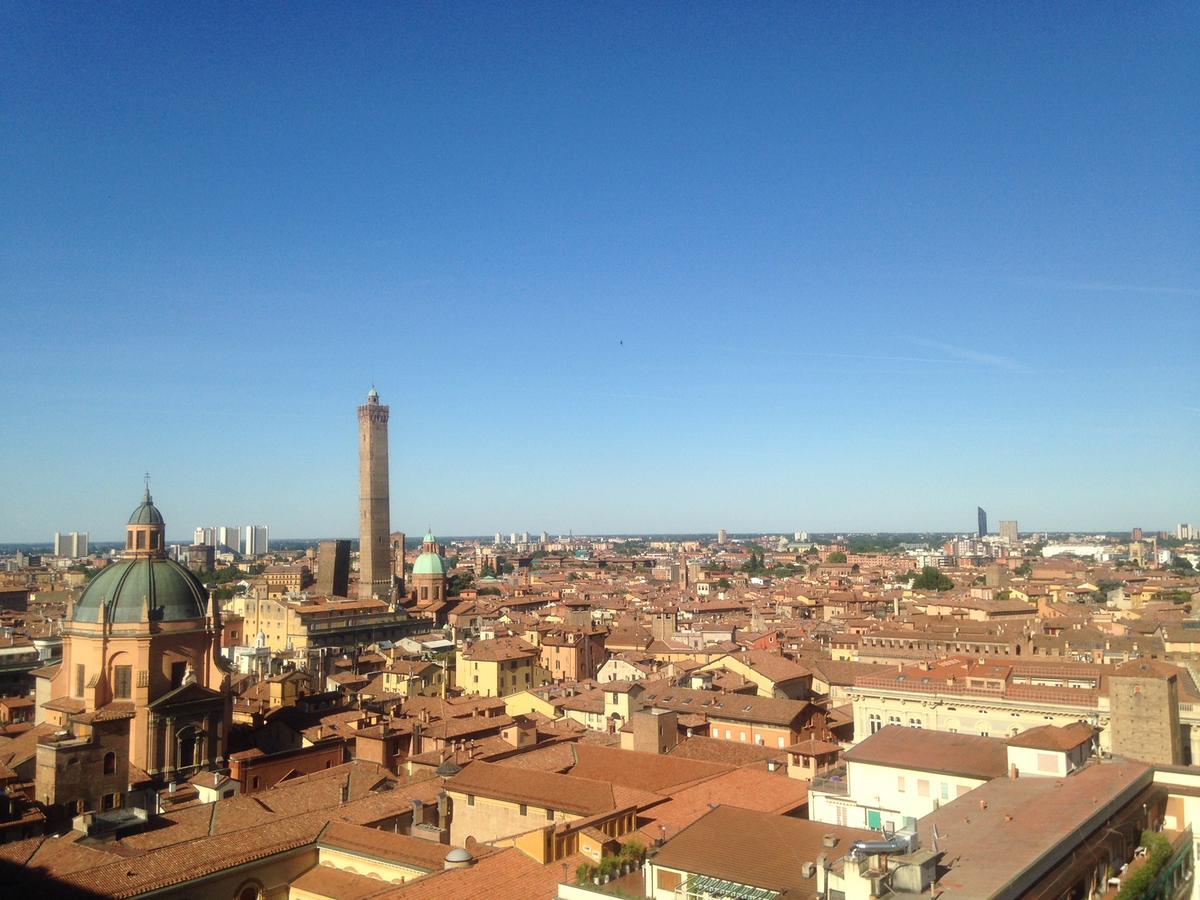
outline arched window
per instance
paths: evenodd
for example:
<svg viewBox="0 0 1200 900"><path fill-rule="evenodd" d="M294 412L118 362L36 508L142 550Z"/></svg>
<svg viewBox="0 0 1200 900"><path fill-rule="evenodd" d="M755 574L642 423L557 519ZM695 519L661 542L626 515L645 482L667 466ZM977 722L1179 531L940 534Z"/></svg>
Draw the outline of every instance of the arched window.
<svg viewBox="0 0 1200 900"><path fill-rule="evenodd" d="M103 756L103 775L110 775L114 774L116 769L115 760L115 753L110 751Z"/></svg>

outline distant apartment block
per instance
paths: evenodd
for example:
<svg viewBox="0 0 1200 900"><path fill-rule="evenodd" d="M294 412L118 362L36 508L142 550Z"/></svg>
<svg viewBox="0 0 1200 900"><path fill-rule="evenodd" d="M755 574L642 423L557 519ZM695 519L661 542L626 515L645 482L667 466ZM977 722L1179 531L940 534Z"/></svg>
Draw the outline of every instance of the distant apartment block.
<svg viewBox="0 0 1200 900"><path fill-rule="evenodd" d="M89 536L87 532L73 532L66 534L56 532L54 536L54 556L62 558L79 559L89 555Z"/></svg>
<svg viewBox="0 0 1200 900"><path fill-rule="evenodd" d="M243 554L247 556L256 556L263 555L269 552L268 527L264 525L247 525L244 529L244 545Z"/></svg>
<svg viewBox="0 0 1200 900"><path fill-rule="evenodd" d="M221 550L230 551L235 553L240 552L241 542L241 531L239 526L222 526L216 529L217 533L216 539L217 539L216 547Z"/></svg>

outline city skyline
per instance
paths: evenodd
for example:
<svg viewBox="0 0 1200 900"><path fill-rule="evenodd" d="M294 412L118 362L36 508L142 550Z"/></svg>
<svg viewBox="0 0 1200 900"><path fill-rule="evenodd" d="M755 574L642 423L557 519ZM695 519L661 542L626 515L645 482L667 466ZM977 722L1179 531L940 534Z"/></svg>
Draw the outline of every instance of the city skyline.
<svg viewBox="0 0 1200 900"><path fill-rule="evenodd" d="M1151 462L1200 442L1200 407L1187 391L1200 374L1191 339L1200 323L1195 102L1194 6L1168 4L1149 17L1134 9L892 10L684 7L626 10L438 9L304 10L272 22L250 10L6 8L0 12L0 81L6 106L0 282L15 359L0 406L5 427L0 540L44 540L62 525L117 539L122 511L148 468L180 534L206 521L267 521L275 534L356 534L353 406L374 381L393 406L392 524L411 533L489 533L498 527L600 532L968 530L974 505L1040 530L1167 529L1196 517L1200 470Z"/></svg>

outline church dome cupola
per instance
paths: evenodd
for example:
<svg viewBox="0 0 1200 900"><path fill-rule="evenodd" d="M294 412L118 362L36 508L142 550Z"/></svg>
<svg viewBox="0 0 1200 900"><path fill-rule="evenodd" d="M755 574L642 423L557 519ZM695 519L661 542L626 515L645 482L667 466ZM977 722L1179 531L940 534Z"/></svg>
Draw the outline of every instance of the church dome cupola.
<svg viewBox="0 0 1200 900"><path fill-rule="evenodd" d="M160 558L165 557L165 522L160 512L154 505L147 482L142 503L135 509L128 519L125 552L125 558L155 557Z"/></svg>
<svg viewBox="0 0 1200 900"><path fill-rule="evenodd" d="M446 574L445 562L441 555L441 549L436 539L431 533L426 533L422 543L422 551L415 562L413 570L413 575L435 575L442 576Z"/></svg>
<svg viewBox="0 0 1200 900"><path fill-rule="evenodd" d="M105 622L122 625L146 622L204 621L209 597L208 591L194 573L167 557L165 546L165 524L162 514L155 506L147 485L142 502L128 519L126 545L122 560L105 567L91 580L73 609L72 620L76 622L98 623Z"/></svg>

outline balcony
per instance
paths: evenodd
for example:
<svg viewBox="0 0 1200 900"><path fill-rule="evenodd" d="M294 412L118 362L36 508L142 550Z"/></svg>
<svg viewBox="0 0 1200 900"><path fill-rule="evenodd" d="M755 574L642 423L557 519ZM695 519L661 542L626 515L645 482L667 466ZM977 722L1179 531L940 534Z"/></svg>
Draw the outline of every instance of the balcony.
<svg viewBox="0 0 1200 900"><path fill-rule="evenodd" d="M809 791L846 796L849 790L845 764L827 770L821 775L812 779L809 784Z"/></svg>

